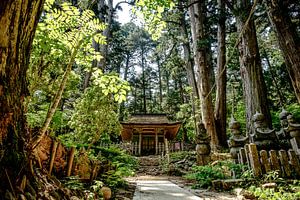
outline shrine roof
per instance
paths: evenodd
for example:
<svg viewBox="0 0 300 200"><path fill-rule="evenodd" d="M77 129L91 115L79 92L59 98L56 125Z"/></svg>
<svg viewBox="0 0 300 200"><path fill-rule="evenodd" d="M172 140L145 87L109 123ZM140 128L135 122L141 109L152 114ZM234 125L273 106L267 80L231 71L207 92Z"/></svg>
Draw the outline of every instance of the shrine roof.
<svg viewBox="0 0 300 200"><path fill-rule="evenodd" d="M154 125L158 125L177 124L181 124L181 122L175 122L169 121L166 114L135 114L131 116L130 116L127 121L121 122L121 124L125 124L140 125L146 124L144 125L149 125L153 124Z"/></svg>
<svg viewBox="0 0 300 200"><path fill-rule="evenodd" d="M133 114L127 121L119 123L122 125L122 129L121 134L123 141L130 140L132 139L132 136L135 131L135 130L142 134L155 134L155 133L158 129L162 129L166 132L164 132L166 138L171 139L175 138L176 135L182 123L183 122L175 122L169 121L166 114Z"/></svg>

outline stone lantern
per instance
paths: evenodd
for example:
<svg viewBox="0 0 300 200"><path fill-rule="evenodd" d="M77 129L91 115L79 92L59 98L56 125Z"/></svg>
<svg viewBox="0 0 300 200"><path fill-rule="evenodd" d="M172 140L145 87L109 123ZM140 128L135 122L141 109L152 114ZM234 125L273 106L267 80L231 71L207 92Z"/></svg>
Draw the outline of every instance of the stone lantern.
<svg viewBox="0 0 300 200"><path fill-rule="evenodd" d="M199 132L197 136L196 137L196 144L197 161L197 165L203 166L204 165L208 164L210 161L210 153L211 149L209 144L210 142L210 136L208 136L204 125L203 123L200 123L198 127L199 127Z"/></svg>
<svg viewBox="0 0 300 200"><path fill-rule="evenodd" d="M248 137L243 136L241 133L240 127L240 123L233 118L232 118L230 123L229 126L230 130L232 134L228 141L227 140L230 149L230 153L233 159L237 162L238 158L238 154L240 149L244 147L244 146L248 141Z"/></svg>
<svg viewBox="0 0 300 200"><path fill-rule="evenodd" d="M279 145L275 130L274 129L270 129L267 125L265 117L262 113L258 113L258 111L253 117L253 121L254 131L249 134L250 140L251 142L256 144L259 151L260 150L264 149L262 150L278 149L279 147Z"/></svg>

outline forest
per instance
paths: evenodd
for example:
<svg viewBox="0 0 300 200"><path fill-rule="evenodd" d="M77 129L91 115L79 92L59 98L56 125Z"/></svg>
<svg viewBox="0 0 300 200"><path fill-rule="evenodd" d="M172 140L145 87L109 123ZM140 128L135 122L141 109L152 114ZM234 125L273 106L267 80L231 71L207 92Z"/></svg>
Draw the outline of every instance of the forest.
<svg viewBox="0 0 300 200"><path fill-rule="evenodd" d="M165 146L168 163L160 164L168 170L191 178L193 173L210 174L204 170L214 169L210 162L215 160L234 170L242 168L240 163L224 164L222 154L231 155L236 158L246 143L257 144L257 151L274 149L285 151L291 159L290 164L291 168L299 169L300 148L300 0L96 0L5 0L0 2L0 199L70 199L75 195L82 199L108 199L100 188L106 186L111 189L113 198L117 199L115 191L128 186L123 177L132 176L138 170L140 161L125 150L111 144L122 144L122 124L135 114L154 115L165 114L170 121L182 123L175 139L169 142L180 143L180 153L170 154ZM285 190L279 199L300 198L300 171L290 174L286 171L282 175L294 180L293 185L295 189ZM180 171L180 166L169 164L187 160L190 156L195 165L185 172ZM194 177L200 186L211 186L211 182L207 183ZM251 172L256 179L261 175L255 168ZM279 179L273 170L266 176ZM83 173L81 179L75 174L74 169ZM55 157L59 151L62 155L59 162ZM82 183L82 179L90 179L90 184ZM279 153L280 161L283 165L284 156ZM198 144L204 145L203 149L195 149ZM257 199L271 199L260 197L255 189ZM72 166L73 158L79 167ZM63 188L69 186L70 194ZM213 155L221 155L216 160ZM269 172L266 166L262 171ZM264 166L263 158L259 162ZM89 163L81 167L80 163ZM83 193L88 188L89 194ZM124 23L124 16L128 17Z"/></svg>

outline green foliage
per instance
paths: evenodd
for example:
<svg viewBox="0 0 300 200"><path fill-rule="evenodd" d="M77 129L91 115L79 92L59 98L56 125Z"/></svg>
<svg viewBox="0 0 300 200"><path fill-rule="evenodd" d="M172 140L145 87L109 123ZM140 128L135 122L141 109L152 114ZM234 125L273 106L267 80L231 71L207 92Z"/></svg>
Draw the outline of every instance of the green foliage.
<svg viewBox="0 0 300 200"><path fill-rule="evenodd" d="M211 186L213 180L220 179L226 179L231 178L232 174L234 173L235 178L241 178L246 167L245 165L237 164L236 164L231 161L220 161L213 165L199 166L194 166L192 170L193 170L193 172L186 175L188 176L185 176L189 179L195 180L198 182L192 187L197 188L206 188Z"/></svg>
<svg viewBox="0 0 300 200"><path fill-rule="evenodd" d="M182 121L182 126L183 126L178 134L178 138L179 137L184 133L182 133L183 129L187 132L187 141L194 141L196 136L195 125L195 117L197 116L193 116L192 107L191 103L185 103L187 104L182 104L181 103L179 112L176 113L176 119L180 121Z"/></svg>
<svg viewBox="0 0 300 200"><path fill-rule="evenodd" d="M101 151L101 155L105 157L106 159L110 160L115 167L119 174L119 175L124 176L130 176L134 175L134 172L137 166L137 159L130 155L129 155L123 150L117 147L113 146L109 147L111 148L103 148Z"/></svg>
<svg viewBox="0 0 300 200"><path fill-rule="evenodd" d="M242 173L241 178L248 180L253 179L254 178L254 174L252 170L253 169L249 170L246 170Z"/></svg>
<svg viewBox="0 0 300 200"><path fill-rule="evenodd" d="M286 108L287 110L288 111L293 114L293 118L294 117L296 121L300 122L300 105L297 103L293 103L295 104L292 104L286 107L288 108Z"/></svg>
<svg viewBox="0 0 300 200"><path fill-rule="evenodd" d="M246 179L247 180L252 180L252 181L248 183L247 181L244 187L246 186L247 190L254 194L257 199L262 200L282 200L299 199L300 197L300 184L299 180L296 180L291 183L287 183L287 180L285 180L279 176L279 172L277 171L271 171L266 174L264 174L262 178L258 179L254 179L253 172L249 170L248 170L243 173L242 178ZM274 188L265 188L261 185L265 183L275 183L278 185ZM253 180L257 180L254 183ZM249 183L251 184L249 187Z"/></svg>
<svg viewBox="0 0 300 200"><path fill-rule="evenodd" d="M186 178L194 180L195 180L198 182L194 185L192 186L195 188L207 188L211 186L212 185L212 181L218 179L225 179L225 176L220 167L221 166L213 166L208 165L204 166L194 166L193 168L193 172L187 175Z"/></svg>
<svg viewBox="0 0 300 200"><path fill-rule="evenodd" d="M133 10L137 15L138 16L144 20L146 26L146 30L151 34L153 39L156 40L160 37L162 30L166 27L166 23L162 19L165 9L170 9L174 7L175 5L173 1L169 0L162 0L158 1L148 0L141 0L137 2L136 1L136 6Z"/></svg>
<svg viewBox="0 0 300 200"><path fill-rule="evenodd" d="M295 104L291 104L285 107L286 110L290 112L293 116L296 122L300 122L300 105L297 103L293 103ZM279 129L281 128L280 122L279 115L282 111L281 109L277 111L273 111L271 112L272 116L272 123L274 128L278 130Z"/></svg>
<svg viewBox="0 0 300 200"><path fill-rule="evenodd" d="M113 169L101 175L103 182L107 185L112 188L123 187L126 183L122 177L133 176L135 171L137 167L137 159L130 155L129 155L123 150L115 146L111 146L108 148L100 148L101 155L103 159L104 162L106 160L112 163Z"/></svg>
<svg viewBox="0 0 300 200"><path fill-rule="evenodd" d="M286 182L283 186L279 186L276 188L265 188L253 186L249 187L249 189L248 190L254 194L259 200L286 200L299 199L300 197L300 186L299 181L294 181L294 183L292 184L286 184Z"/></svg>
<svg viewBox="0 0 300 200"><path fill-rule="evenodd" d="M181 151L177 152L174 152L170 153L170 162L175 161L183 160L184 158L189 157L194 157L195 155L195 153L188 151Z"/></svg>
<svg viewBox="0 0 300 200"><path fill-rule="evenodd" d="M117 76L113 74L108 74L104 75L97 69L93 74L93 83L91 87L89 87L81 97L77 99L77 103L75 105L75 109L69 124L74 129L74 133L70 134L64 137L68 137L76 143L88 143L92 144L96 142L101 138L113 137L118 136L120 132L120 128L118 110L118 104L126 99L126 93L130 88L127 82L123 81Z"/></svg>
<svg viewBox="0 0 300 200"><path fill-rule="evenodd" d="M30 93L33 94L32 98L27 100L28 111L27 116L30 127L41 127L43 123L51 101L59 88L63 75L66 70L66 66L73 65L73 70L69 75L67 84L62 99L63 105L59 111L55 114L50 128L56 131L67 128L70 119L72 114L72 109L67 109L72 107L73 100L79 93L82 69L84 70L90 68L93 60L101 60L100 52L96 52L92 45L93 40L101 44L105 44L105 39L101 32L106 26L98 20L93 12L89 10L82 11L68 3L64 3L60 5L56 5L52 0L45 1L45 12L42 16L38 25L33 43L33 47L28 75ZM75 63L72 62L72 58L75 58Z"/></svg>
<svg viewBox="0 0 300 200"><path fill-rule="evenodd" d="M81 190L85 189L85 188L84 184L80 181L79 177L73 176L75 177L68 177L68 178L64 183L64 185L68 188L72 190Z"/></svg>

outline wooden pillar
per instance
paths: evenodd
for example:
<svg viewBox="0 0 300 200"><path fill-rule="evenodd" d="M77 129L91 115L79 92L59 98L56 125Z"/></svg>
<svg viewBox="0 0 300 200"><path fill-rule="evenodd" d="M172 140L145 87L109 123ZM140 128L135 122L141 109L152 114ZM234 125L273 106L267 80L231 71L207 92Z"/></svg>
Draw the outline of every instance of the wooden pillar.
<svg viewBox="0 0 300 200"><path fill-rule="evenodd" d="M155 154L158 155L158 132L156 128L155 131Z"/></svg>
<svg viewBox="0 0 300 200"><path fill-rule="evenodd" d="M139 155L141 155L142 141L142 133L139 133L139 150L138 151Z"/></svg>
<svg viewBox="0 0 300 200"><path fill-rule="evenodd" d="M50 162L49 173L51 176L52 171L55 158L58 145L58 142L54 140L53 143L52 149Z"/></svg>
<svg viewBox="0 0 300 200"><path fill-rule="evenodd" d="M69 158L68 162L67 171L67 176L70 176L71 174L73 162L76 148L75 147L71 147Z"/></svg>
<svg viewBox="0 0 300 200"><path fill-rule="evenodd" d="M167 159L167 160L168 165L170 163L169 152L169 147L167 138L164 139L165 145L165 151Z"/></svg>

